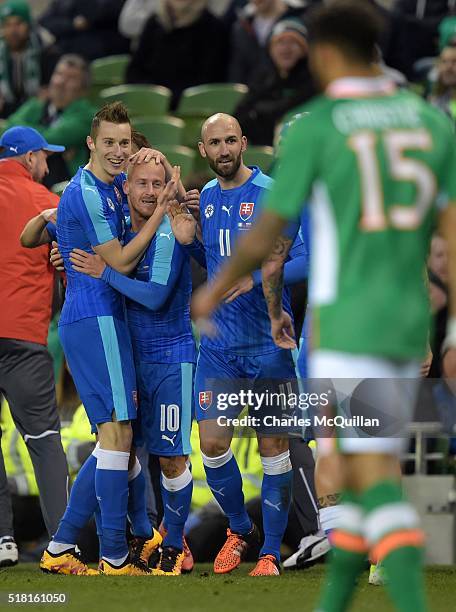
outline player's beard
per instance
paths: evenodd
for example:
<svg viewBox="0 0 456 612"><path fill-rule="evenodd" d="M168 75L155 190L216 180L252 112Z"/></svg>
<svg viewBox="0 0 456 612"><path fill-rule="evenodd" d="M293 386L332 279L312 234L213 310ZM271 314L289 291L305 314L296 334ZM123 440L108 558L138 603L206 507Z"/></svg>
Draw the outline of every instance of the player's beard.
<svg viewBox="0 0 456 612"><path fill-rule="evenodd" d="M242 152L240 152L238 156L232 159L232 164L229 168L225 168L218 163L216 159L208 158L210 168L219 176L225 179L231 180L230 179L234 178L240 167L242 159Z"/></svg>

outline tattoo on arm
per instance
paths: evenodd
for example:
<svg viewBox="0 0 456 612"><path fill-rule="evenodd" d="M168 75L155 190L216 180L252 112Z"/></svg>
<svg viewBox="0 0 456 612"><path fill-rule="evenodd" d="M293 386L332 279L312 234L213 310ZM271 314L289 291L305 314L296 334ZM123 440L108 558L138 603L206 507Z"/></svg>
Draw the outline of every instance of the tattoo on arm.
<svg viewBox="0 0 456 612"><path fill-rule="evenodd" d="M341 498L341 494L340 493L337 493L333 494L329 494L318 498L318 504L320 509L334 506L340 503Z"/></svg>
<svg viewBox="0 0 456 612"><path fill-rule="evenodd" d="M263 291L268 308L268 312L272 318L278 318L282 311L283 274L283 265L287 256L292 243L290 239L284 236L279 236L275 243L273 251L262 267L262 279Z"/></svg>

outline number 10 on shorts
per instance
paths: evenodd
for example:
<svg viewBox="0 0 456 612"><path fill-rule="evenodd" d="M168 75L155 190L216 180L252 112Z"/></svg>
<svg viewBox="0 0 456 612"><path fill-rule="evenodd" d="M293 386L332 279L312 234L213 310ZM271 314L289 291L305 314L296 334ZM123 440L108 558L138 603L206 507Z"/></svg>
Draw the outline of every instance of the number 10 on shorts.
<svg viewBox="0 0 456 612"><path fill-rule="evenodd" d="M179 430L180 422L180 410L178 405L174 404L166 405L161 403L160 424L160 429L163 433L165 431L176 432Z"/></svg>

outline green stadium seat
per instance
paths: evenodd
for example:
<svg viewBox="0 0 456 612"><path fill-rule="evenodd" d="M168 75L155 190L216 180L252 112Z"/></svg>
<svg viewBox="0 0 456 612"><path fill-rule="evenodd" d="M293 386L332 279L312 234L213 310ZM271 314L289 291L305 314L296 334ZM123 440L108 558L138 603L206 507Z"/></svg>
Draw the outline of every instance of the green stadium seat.
<svg viewBox="0 0 456 612"><path fill-rule="evenodd" d="M71 181L61 181L52 185L51 190L54 193L60 196L64 193L63 192L69 183Z"/></svg>
<svg viewBox="0 0 456 612"><path fill-rule="evenodd" d="M160 147L160 151L166 156L171 165L179 165L181 168L181 178L185 180L194 170L196 156L196 152L188 147L177 145L164 145Z"/></svg>
<svg viewBox="0 0 456 612"><path fill-rule="evenodd" d="M177 115L183 117L193 116L206 117L217 112L232 114L240 99L247 93L248 89L246 85L240 84L210 84L197 86L188 88L183 91L177 110Z"/></svg>
<svg viewBox="0 0 456 612"><path fill-rule="evenodd" d="M255 165L259 167L264 173L268 173L272 165L274 158L274 151L272 147L268 146L249 146L243 155L243 160L246 165L251 166Z"/></svg>
<svg viewBox="0 0 456 612"><path fill-rule="evenodd" d="M127 65L130 59L129 55L125 54L123 55L114 55L101 58L92 61L90 65L91 83L89 97L93 104L98 106L100 103L99 95L102 90L111 86L123 84L125 79L124 77Z"/></svg>
<svg viewBox="0 0 456 612"><path fill-rule="evenodd" d="M184 144L193 148L200 139L200 134L201 126L205 119L216 112L233 113L240 99L247 93L248 89L246 85L240 84L227 84L210 84L197 86L188 88L183 91L176 114L185 121L185 128L183 142Z"/></svg>
<svg viewBox="0 0 456 612"><path fill-rule="evenodd" d="M132 117L166 115L168 109L171 96L171 91L167 88L162 86L146 85L120 85L101 90L99 95L100 100L103 104L119 100L125 103Z"/></svg>
<svg viewBox="0 0 456 612"><path fill-rule="evenodd" d="M97 84L102 84L106 87L110 85L119 85L124 83L124 77L127 65L130 60L130 56L127 54L123 55L115 55L99 58L91 62L90 67L92 83Z"/></svg>
<svg viewBox="0 0 456 612"><path fill-rule="evenodd" d="M176 117L166 116L162 117L138 117L133 119L133 128L138 131L144 134L151 144L155 147L160 148L160 145L181 145L183 142L184 129L185 125L183 120Z"/></svg>

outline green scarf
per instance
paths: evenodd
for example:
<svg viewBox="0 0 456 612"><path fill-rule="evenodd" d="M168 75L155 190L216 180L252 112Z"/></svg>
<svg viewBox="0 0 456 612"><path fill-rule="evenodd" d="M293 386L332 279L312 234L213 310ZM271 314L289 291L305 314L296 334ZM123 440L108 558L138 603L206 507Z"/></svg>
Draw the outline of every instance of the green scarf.
<svg viewBox="0 0 456 612"><path fill-rule="evenodd" d="M37 94L41 83L41 73L40 56L42 47L38 36L35 32L31 31L28 47L22 52L23 58L23 76L22 74L24 94L29 97ZM8 103L13 103L15 100L11 80L10 70L11 58L9 50L3 39L0 39L0 96Z"/></svg>

